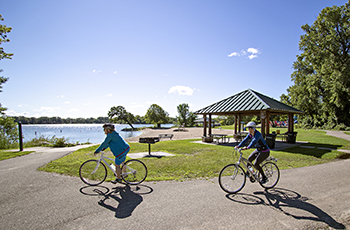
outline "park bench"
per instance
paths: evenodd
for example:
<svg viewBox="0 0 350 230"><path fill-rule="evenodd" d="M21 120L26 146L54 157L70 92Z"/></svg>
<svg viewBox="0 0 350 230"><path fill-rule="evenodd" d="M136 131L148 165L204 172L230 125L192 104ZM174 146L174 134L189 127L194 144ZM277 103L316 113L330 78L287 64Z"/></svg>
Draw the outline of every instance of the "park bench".
<svg viewBox="0 0 350 230"><path fill-rule="evenodd" d="M170 138L170 141L172 139L173 135L174 134L159 134L158 138L159 136L159 139L166 138Z"/></svg>

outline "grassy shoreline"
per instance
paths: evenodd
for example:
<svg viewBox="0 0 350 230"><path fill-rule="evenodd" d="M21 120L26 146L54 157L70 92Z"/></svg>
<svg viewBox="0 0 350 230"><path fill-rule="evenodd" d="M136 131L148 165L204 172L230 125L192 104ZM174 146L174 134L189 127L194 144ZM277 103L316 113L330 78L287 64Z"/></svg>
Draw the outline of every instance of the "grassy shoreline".
<svg viewBox="0 0 350 230"><path fill-rule="evenodd" d="M180 140L162 141L152 146L152 152L161 151L171 153L176 155L172 157L156 158L143 158L142 160L147 166L149 173L146 181L154 181L175 180L180 181L188 179L207 178L217 177L219 172L224 166L237 160L237 156L233 156L233 148L231 147L216 145L206 145L198 143L193 143L196 139L189 139L187 140ZM350 141L326 135L324 131L308 130L295 130L298 132L297 141L307 141L308 143L301 145L305 147L297 146L278 151L272 151L271 155L278 159L277 165L282 169L295 168L308 166L331 162L340 159L343 154L335 149L350 149ZM40 168L39 170L58 173L73 176L78 176L79 166L88 159L95 158L93 153L97 146L92 147L81 149L69 155L54 161ZM137 143L130 143L131 149L130 153L141 152L147 152L148 145ZM106 181L113 179L113 175L110 171ZM247 150L244 154L246 158L253 150Z"/></svg>

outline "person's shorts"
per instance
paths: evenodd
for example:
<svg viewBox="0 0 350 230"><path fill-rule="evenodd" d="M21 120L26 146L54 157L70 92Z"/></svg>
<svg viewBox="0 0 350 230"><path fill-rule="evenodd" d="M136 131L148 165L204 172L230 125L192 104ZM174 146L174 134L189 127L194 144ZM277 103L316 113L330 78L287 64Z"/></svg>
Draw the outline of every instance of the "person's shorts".
<svg viewBox="0 0 350 230"><path fill-rule="evenodd" d="M116 156L115 160L115 164L117 165L121 165L121 163L125 161L127 153L129 152L130 148L129 146L124 152L120 153L117 155L114 154L115 158Z"/></svg>

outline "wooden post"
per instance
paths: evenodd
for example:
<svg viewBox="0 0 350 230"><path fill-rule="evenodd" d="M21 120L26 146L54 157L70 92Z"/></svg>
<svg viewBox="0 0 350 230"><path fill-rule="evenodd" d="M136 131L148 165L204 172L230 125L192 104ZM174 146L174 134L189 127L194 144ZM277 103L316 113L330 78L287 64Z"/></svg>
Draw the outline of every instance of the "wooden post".
<svg viewBox="0 0 350 230"><path fill-rule="evenodd" d="M269 134L270 132L270 115L269 111L266 111L266 134Z"/></svg>
<svg viewBox="0 0 350 230"><path fill-rule="evenodd" d="M288 116L289 120L288 118L288 132L294 132L294 124L293 113L289 113Z"/></svg>
<svg viewBox="0 0 350 230"><path fill-rule="evenodd" d="M22 123L20 122L18 122L19 137L19 147L20 151L23 151L23 136L22 127Z"/></svg>
<svg viewBox="0 0 350 230"><path fill-rule="evenodd" d="M261 133L263 137L264 138L265 138L265 134L266 126L265 128L266 113L265 111L261 111L260 113L261 127Z"/></svg>
<svg viewBox="0 0 350 230"><path fill-rule="evenodd" d="M206 137L207 136L207 132L206 127L207 127L206 114L203 114L203 120L204 118L203 125L203 136Z"/></svg>
<svg viewBox="0 0 350 230"><path fill-rule="evenodd" d="M237 115L239 116L238 119L238 130L240 134L241 132L241 114Z"/></svg>
<svg viewBox="0 0 350 230"><path fill-rule="evenodd" d="M211 136L212 132L212 116L211 118L212 114L209 114L209 136Z"/></svg>
<svg viewBox="0 0 350 230"><path fill-rule="evenodd" d="M264 139L265 137L265 119L261 119L261 133L263 137Z"/></svg>
<svg viewBox="0 0 350 230"><path fill-rule="evenodd" d="M237 134L237 128L238 118L236 114L235 117L235 129L234 134Z"/></svg>

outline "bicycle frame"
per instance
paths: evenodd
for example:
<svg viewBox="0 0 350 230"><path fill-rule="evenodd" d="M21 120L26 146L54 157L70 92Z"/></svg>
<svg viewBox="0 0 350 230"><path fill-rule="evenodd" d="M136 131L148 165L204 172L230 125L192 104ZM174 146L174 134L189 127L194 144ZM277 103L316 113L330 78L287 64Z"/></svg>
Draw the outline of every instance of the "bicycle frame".
<svg viewBox="0 0 350 230"><path fill-rule="evenodd" d="M116 171L115 169L114 171L114 168L110 166L110 164L106 161L107 160L105 159L110 160L114 162L114 159L112 159L108 157L104 156L104 152L102 151L101 150L101 155L95 168L91 174L94 174L100 165L101 161L104 162L107 167L113 172L115 176L117 176ZM126 176L126 175L135 173L136 170L135 170L131 168L123 162L122 165L123 166L124 166L130 170L130 172L124 173L122 173L122 176Z"/></svg>
<svg viewBox="0 0 350 230"><path fill-rule="evenodd" d="M249 174L251 176L257 180L259 178L256 178L257 173L253 174L251 171L251 170L248 169L248 165L249 165L254 168L255 171L258 171L252 162L251 162L247 159L242 156L243 154L242 150L240 149L235 149L235 151L238 151L240 155L237 163L235 164L240 165L242 164L245 168Z"/></svg>
<svg viewBox="0 0 350 230"><path fill-rule="evenodd" d="M240 165L242 164L247 170L247 171L249 174L251 176L256 180L260 179L258 178L257 177L258 173L257 173L258 171L253 163L251 162L247 159L242 156L243 154L242 150L240 149L235 149L236 152L237 150L240 154L240 156L238 162L235 164ZM276 161L278 160L271 156L268 157L268 158L263 161L263 162L272 161L278 162ZM254 168L255 172L254 174L248 169L248 165L249 165Z"/></svg>

